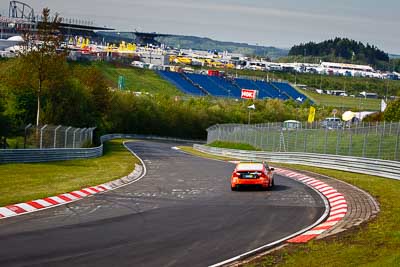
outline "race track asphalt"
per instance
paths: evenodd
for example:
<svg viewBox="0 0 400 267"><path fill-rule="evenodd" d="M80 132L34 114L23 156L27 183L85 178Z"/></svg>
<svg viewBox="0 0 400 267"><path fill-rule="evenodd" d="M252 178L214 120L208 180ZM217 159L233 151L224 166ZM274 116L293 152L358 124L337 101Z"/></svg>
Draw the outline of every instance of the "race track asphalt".
<svg viewBox="0 0 400 267"><path fill-rule="evenodd" d="M140 141L127 144L145 163L148 173L139 181L118 189L63 206L0 221L0 266L174 266L208 266L238 255L287 236L312 224L321 217L325 209L323 202L319 195L307 187L288 178L275 175L275 188L267 191L250 190L235 192L231 192L229 180L234 165L230 163L205 159L193 156L171 149L178 144L163 142Z"/></svg>

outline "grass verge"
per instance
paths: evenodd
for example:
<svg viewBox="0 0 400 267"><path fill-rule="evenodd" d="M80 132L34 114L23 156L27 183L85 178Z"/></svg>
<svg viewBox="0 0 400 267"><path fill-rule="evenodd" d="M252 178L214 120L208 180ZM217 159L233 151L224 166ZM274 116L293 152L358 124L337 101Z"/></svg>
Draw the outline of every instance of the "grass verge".
<svg viewBox="0 0 400 267"><path fill-rule="evenodd" d="M302 93L313 100L318 104L323 106L327 106L339 108L353 109L360 110L371 110L376 111L380 110L380 106L381 100L379 99L372 99L349 97L336 96L324 94L320 94L304 90L298 90Z"/></svg>
<svg viewBox="0 0 400 267"><path fill-rule="evenodd" d="M242 150L258 151L261 149L258 149L251 145L244 143L227 142L223 141L215 141L211 143L208 145L212 147L223 148L233 149Z"/></svg>
<svg viewBox="0 0 400 267"><path fill-rule="evenodd" d="M196 150L191 147L185 146L179 146L178 148L183 151L190 154L201 157L213 159L218 160L228 161L231 160L237 160L235 159L221 156L217 156L201 152Z"/></svg>
<svg viewBox="0 0 400 267"><path fill-rule="evenodd" d="M289 167L295 169L310 171L332 177L352 184L368 192L379 201L381 210L376 219L371 222L335 236L320 240L314 240L306 244L296 245L290 245L273 253L246 265L250 267L257 266L333 266L400 266L400 182L395 180L366 175L306 166L283 164L273 164L273 166ZM182 147L181 149L190 153L189 149ZM208 158L216 158L206 154Z"/></svg>
<svg viewBox="0 0 400 267"><path fill-rule="evenodd" d="M118 88L118 80L121 75L125 78L125 86L126 90L134 91L139 92L148 92L154 94L161 93L171 95L183 95L180 91L171 84L162 78L154 71L150 70L131 67L117 67L110 64L100 63L96 63L96 65L103 73L109 82L109 85L113 88Z"/></svg>
<svg viewBox="0 0 400 267"><path fill-rule="evenodd" d="M5 164L0 165L0 207L3 206L56 195L87 187L96 185L123 177L133 171L135 163L139 163L139 160L132 155L122 144L124 140L113 140L104 144L104 156L98 158L55 162L47 163Z"/></svg>

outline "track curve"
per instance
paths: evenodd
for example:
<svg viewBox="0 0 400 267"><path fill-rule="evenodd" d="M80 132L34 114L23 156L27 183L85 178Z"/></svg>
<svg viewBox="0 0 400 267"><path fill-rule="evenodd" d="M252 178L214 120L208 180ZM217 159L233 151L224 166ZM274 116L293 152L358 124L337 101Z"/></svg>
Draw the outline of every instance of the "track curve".
<svg viewBox="0 0 400 267"><path fill-rule="evenodd" d="M302 184L281 176L275 176L275 188L270 191L251 191L231 192L229 180L234 164L200 158L170 149L175 143L141 141L126 144L146 163L147 174L139 181L119 189L56 208L0 221L0 266L190 266L205 266L217 263L282 238L309 226L320 218L325 209L322 199L311 189Z"/></svg>

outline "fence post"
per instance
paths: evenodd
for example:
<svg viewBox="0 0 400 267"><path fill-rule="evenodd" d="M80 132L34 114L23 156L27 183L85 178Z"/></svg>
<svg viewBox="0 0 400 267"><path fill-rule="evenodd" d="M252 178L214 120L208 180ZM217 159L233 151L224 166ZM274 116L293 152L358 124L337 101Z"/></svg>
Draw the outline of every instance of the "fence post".
<svg viewBox="0 0 400 267"><path fill-rule="evenodd" d="M67 148L67 143L68 135L67 135L69 130L73 127L68 127L65 132L65 143L64 148Z"/></svg>
<svg viewBox="0 0 400 267"><path fill-rule="evenodd" d="M79 131L80 128L78 128L74 130L73 133L73 148L75 148L76 133L78 131Z"/></svg>
<svg viewBox="0 0 400 267"><path fill-rule="evenodd" d="M312 152L315 153L316 151L316 146L317 142L316 141L318 140L316 140L318 136L319 135L315 132L318 130L314 129L310 131L314 134L312 135L313 139L313 147Z"/></svg>
<svg viewBox="0 0 400 267"><path fill-rule="evenodd" d="M47 126L47 124L43 126L40 130L40 149L42 149L43 143L43 131Z"/></svg>
<svg viewBox="0 0 400 267"><path fill-rule="evenodd" d="M93 143L93 134L94 130L98 127L92 127L90 131L90 138L91 146Z"/></svg>
<svg viewBox="0 0 400 267"><path fill-rule="evenodd" d="M83 134L86 130L86 128L82 128L84 129L81 129L79 134L80 138L79 143L79 147L82 147L82 136Z"/></svg>
<svg viewBox="0 0 400 267"><path fill-rule="evenodd" d="M329 129L325 128L325 135L324 150L324 154L328 153L327 152L327 144L328 134L328 130Z"/></svg>
<svg viewBox="0 0 400 267"><path fill-rule="evenodd" d="M399 160L398 154L399 150L399 145L400 129L400 123L398 123L397 128L397 135L396 140L395 153L394 158L395 160Z"/></svg>
<svg viewBox="0 0 400 267"><path fill-rule="evenodd" d="M305 129L304 132L304 152L307 152L307 131L309 130Z"/></svg>
<svg viewBox="0 0 400 267"><path fill-rule="evenodd" d="M24 150L26 147L27 135L27 131L32 125L33 124L29 124L25 127L24 131L24 135L25 133L24 138Z"/></svg>
<svg viewBox="0 0 400 267"><path fill-rule="evenodd" d="M341 132L340 130L336 130L337 136L336 151L336 155L340 154L339 153L339 148L341 141Z"/></svg>
<svg viewBox="0 0 400 267"><path fill-rule="evenodd" d="M352 154L352 144L353 146L352 137L352 129L349 129L349 135L350 133L349 140L349 148L348 152L349 150L348 155L351 156Z"/></svg>
<svg viewBox="0 0 400 267"><path fill-rule="evenodd" d="M383 136L385 136L386 126L386 121L383 121L383 129L380 130L383 132Z"/></svg>
<svg viewBox="0 0 400 267"><path fill-rule="evenodd" d="M376 158L380 159L383 157L381 157L382 141L384 133L384 127L382 128L381 126L381 131L379 136L378 151L378 157Z"/></svg>
<svg viewBox="0 0 400 267"><path fill-rule="evenodd" d="M367 141L368 131L365 131L363 143L362 156L363 157L365 158L366 156L366 149Z"/></svg>
<svg viewBox="0 0 400 267"><path fill-rule="evenodd" d="M272 147L271 151L274 152L275 150L275 141L276 137L274 132L273 137L272 143Z"/></svg>
<svg viewBox="0 0 400 267"><path fill-rule="evenodd" d="M254 129L255 134L254 141L254 147L257 147L257 138L258 132L257 125L255 124L253 129Z"/></svg>
<svg viewBox="0 0 400 267"><path fill-rule="evenodd" d="M266 133L267 131L266 138L266 150L268 150L269 146L270 141L269 143L270 129L270 125L268 122L267 126L267 130Z"/></svg>
<svg viewBox="0 0 400 267"><path fill-rule="evenodd" d="M56 142L57 134L57 130L62 127L60 124L59 126L55 128L54 133L54 146L52 147L56 148Z"/></svg>

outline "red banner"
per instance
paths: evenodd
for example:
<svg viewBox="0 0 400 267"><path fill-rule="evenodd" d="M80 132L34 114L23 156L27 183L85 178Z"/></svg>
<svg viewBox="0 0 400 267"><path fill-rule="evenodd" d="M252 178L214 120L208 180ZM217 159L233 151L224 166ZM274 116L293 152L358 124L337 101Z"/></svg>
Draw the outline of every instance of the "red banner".
<svg viewBox="0 0 400 267"><path fill-rule="evenodd" d="M241 98L244 99L255 99L256 97L256 90L242 89L241 92Z"/></svg>

